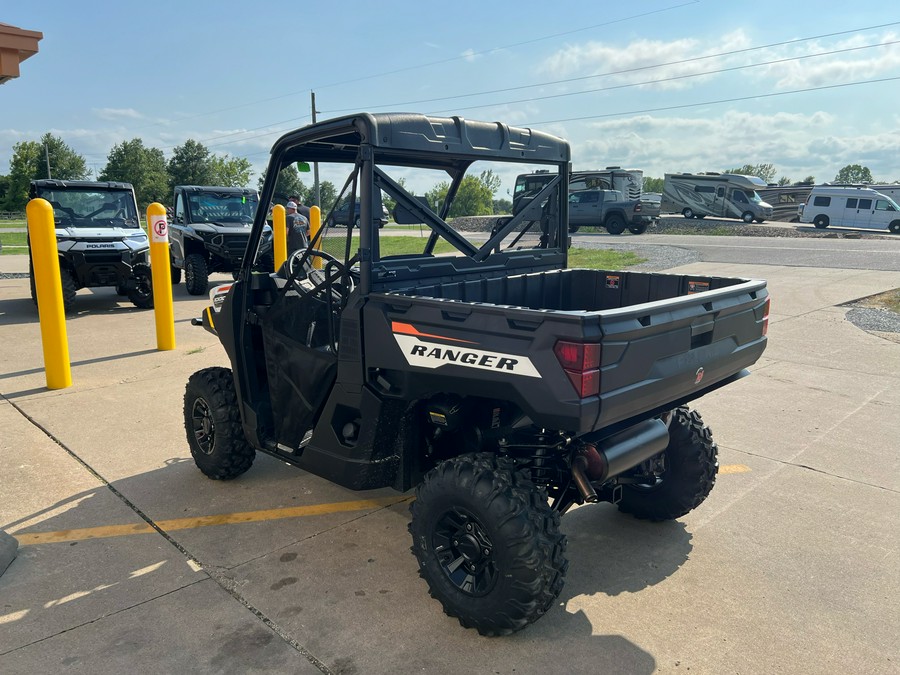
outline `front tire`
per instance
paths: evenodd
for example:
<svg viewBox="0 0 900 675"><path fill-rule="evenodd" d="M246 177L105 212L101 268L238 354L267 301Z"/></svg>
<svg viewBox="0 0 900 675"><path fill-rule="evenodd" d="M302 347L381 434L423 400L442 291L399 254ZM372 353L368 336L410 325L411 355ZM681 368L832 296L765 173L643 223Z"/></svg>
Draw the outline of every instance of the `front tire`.
<svg viewBox="0 0 900 675"><path fill-rule="evenodd" d="M823 229L827 228L829 224L829 220L827 216L823 215L819 215L814 219L813 223L815 227L819 229Z"/></svg>
<svg viewBox="0 0 900 675"><path fill-rule="evenodd" d="M187 256L185 260L185 283L188 293L192 295L205 295L208 289L208 268L206 260L202 255L194 253Z"/></svg>
<svg viewBox="0 0 900 675"><path fill-rule="evenodd" d="M752 224L754 217L752 213L748 211L749 212L744 212L742 215L742 219L744 223L748 224Z"/></svg>
<svg viewBox="0 0 900 675"><path fill-rule="evenodd" d="M144 309L152 309L154 305L151 268L147 265L142 263L134 266L132 272L136 286L128 292L128 298L137 308Z"/></svg>
<svg viewBox="0 0 900 675"><path fill-rule="evenodd" d="M412 519L409 528L413 541L412 551L418 559L420 576L427 582L431 596L441 603L446 614L457 618L462 626L488 636L506 635L526 627L547 612L562 589L568 564L564 556L566 538L559 530L559 515L549 507L545 493L534 485L524 472L517 471L513 461L490 453L464 455L443 462L428 473L416 490L416 499L411 506Z"/></svg>
<svg viewBox="0 0 900 675"><path fill-rule="evenodd" d="M692 219L696 216L695 215L692 209L688 207L684 209L682 213L684 218L687 219Z"/></svg>
<svg viewBox="0 0 900 675"><path fill-rule="evenodd" d="M713 488L718 470L717 447L708 428L703 422L699 414L683 406L673 411L669 427L670 440L664 453L664 470L653 484L623 484L622 499L618 504L619 510L637 517L656 521L676 519L686 514L701 504Z"/></svg>
<svg viewBox="0 0 900 675"><path fill-rule="evenodd" d="M219 367L209 367L196 372L189 378L185 391L183 412L186 434L192 456L198 468L208 477L217 480L230 480L249 470L255 458L255 450L247 441L243 431L231 369Z"/></svg>

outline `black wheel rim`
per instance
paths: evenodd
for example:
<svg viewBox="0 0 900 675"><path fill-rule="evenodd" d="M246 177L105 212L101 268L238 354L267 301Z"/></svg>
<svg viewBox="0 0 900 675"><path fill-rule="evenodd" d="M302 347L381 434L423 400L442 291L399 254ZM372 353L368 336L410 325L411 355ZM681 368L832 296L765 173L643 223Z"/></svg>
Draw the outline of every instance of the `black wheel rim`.
<svg viewBox="0 0 900 675"><path fill-rule="evenodd" d="M149 298L152 294L152 281L150 276L143 274L137 277L137 281L136 288L138 296L143 299Z"/></svg>
<svg viewBox="0 0 900 675"><path fill-rule="evenodd" d="M432 536L432 547L442 570L453 585L465 594L476 597L487 595L494 587L499 577L499 569L494 554L494 547L479 520L470 513L462 509L455 508L441 515L434 529Z"/></svg>
<svg viewBox="0 0 900 675"><path fill-rule="evenodd" d="M191 417L193 434L198 447L204 454L208 455L212 454L215 441L215 426L209 406L203 398L198 398L193 402Z"/></svg>

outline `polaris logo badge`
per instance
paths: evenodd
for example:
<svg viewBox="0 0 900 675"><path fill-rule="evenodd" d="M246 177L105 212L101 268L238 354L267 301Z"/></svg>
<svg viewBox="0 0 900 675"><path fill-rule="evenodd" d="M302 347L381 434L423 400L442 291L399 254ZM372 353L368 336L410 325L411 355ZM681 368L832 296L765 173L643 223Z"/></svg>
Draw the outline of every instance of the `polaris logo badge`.
<svg viewBox="0 0 900 675"><path fill-rule="evenodd" d="M89 243L85 245L87 249L114 249L116 244L112 243Z"/></svg>
<svg viewBox="0 0 900 675"><path fill-rule="evenodd" d="M541 377L529 358L525 356L501 353L477 349L465 346L448 345L423 341L412 335L404 335L395 333L394 337L402 351L409 365L431 369L435 369L449 365L455 365L470 368L500 372L528 377Z"/></svg>

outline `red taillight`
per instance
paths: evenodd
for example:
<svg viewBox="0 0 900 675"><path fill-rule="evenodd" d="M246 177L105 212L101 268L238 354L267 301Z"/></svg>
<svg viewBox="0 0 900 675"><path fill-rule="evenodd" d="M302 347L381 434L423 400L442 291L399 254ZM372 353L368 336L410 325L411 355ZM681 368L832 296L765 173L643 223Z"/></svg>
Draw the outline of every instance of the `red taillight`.
<svg viewBox="0 0 900 675"><path fill-rule="evenodd" d="M763 324L762 335L766 337L769 323L770 303L770 298L767 297L764 307L763 314L764 312L763 320Z"/></svg>
<svg viewBox="0 0 900 675"><path fill-rule="evenodd" d="M598 395L600 388L600 374L599 370L601 353L601 345L597 343L579 343L564 341L558 341L554 348L554 352L559 362L565 371L577 393L582 398Z"/></svg>

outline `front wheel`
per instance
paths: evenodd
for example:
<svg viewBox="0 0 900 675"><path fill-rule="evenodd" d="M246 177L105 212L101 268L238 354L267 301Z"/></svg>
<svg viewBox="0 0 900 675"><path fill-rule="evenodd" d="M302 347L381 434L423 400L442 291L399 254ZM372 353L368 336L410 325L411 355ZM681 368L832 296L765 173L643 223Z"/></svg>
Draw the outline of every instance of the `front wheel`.
<svg viewBox="0 0 900 675"><path fill-rule="evenodd" d="M490 453L462 455L443 462L427 474L416 490L416 499L411 506L412 519L409 528L413 541L412 551L418 559L420 576L428 583L431 596L441 602L446 614L457 618L463 627L472 628L487 636L506 635L526 627L548 611L561 590L568 564L564 556L566 538L559 530L559 515L549 507L545 493L534 485L524 472L517 471L513 461Z"/></svg>
<svg viewBox="0 0 900 675"><path fill-rule="evenodd" d="M250 469L255 457L255 450L247 441L242 428L232 372L228 368L210 367L196 372L190 377L185 390L183 410L186 434L192 456L198 468L209 478L220 480L233 479Z"/></svg>
<svg viewBox="0 0 900 675"><path fill-rule="evenodd" d="M688 207L684 209L682 213L684 218L687 219L692 219L696 216L695 215L692 209Z"/></svg>
<svg viewBox="0 0 900 675"><path fill-rule="evenodd" d="M657 521L676 519L686 514L701 504L712 490L718 470L717 447L708 428L703 422L699 414L683 406L674 410L669 425L670 440L662 456L663 469L655 478L644 483L623 484L622 499L618 504L620 511L631 514L639 518Z"/></svg>
<svg viewBox="0 0 900 675"><path fill-rule="evenodd" d="M205 295L208 289L208 268L206 260L202 255L194 253L187 256L185 260L185 283L188 293L192 295Z"/></svg>
<svg viewBox="0 0 900 675"><path fill-rule="evenodd" d="M128 292L128 298L135 306L141 309L151 309L154 305L151 270L149 266L141 263L134 266L132 272L135 284L134 288Z"/></svg>
<svg viewBox="0 0 900 675"><path fill-rule="evenodd" d="M828 216L820 215L815 218L813 222L815 227L819 229L824 229L828 227L829 221Z"/></svg>
<svg viewBox="0 0 900 675"><path fill-rule="evenodd" d="M752 224L754 217L752 213L748 211L749 212L744 212L742 215L742 219L744 223L748 224Z"/></svg>

